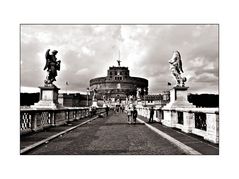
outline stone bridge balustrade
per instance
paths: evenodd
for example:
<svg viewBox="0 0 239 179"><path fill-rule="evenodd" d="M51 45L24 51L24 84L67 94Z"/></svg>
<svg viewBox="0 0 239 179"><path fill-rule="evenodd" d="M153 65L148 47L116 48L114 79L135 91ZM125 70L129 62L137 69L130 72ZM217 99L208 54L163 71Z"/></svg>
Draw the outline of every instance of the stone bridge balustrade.
<svg viewBox="0 0 239 179"><path fill-rule="evenodd" d="M217 108L179 108L167 109L155 108L154 119L154 121L160 122L164 125L168 127L180 129L184 132L187 133L191 133L202 137L206 140L215 143L219 143L219 109ZM148 119L149 118L149 114L150 108L148 107L137 107L138 113L138 115L145 117Z"/></svg>
<svg viewBox="0 0 239 179"><path fill-rule="evenodd" d="M48 127L55 126L57 126L65 124L70 121L79 120L89 116L89 108L87 107L71 107L73 108L68 107L70 108L56 109L21 109L20 112L20 134L24 134L36 131L42 130ZM97 110L96 114L99 114L105 112L105 108L97 108Z"/></svg>
<svg viewBox="0 0 239 179"><path fill-rule="evenodd" d="M142 116L148 119L149 119L150 115L150 107L137 107L138 115ZM161 108L154 108L155 113L154 111L154 113L153 120L159 122L161 122L163 118L163 112Z"/></svg>
<svg viewBox="0 0 239 179"><path fill-rule="evenodd" d="M219 143L219 112L218 108L175 108L171 110L165 110L164 108L164 120L163 118L162 124L166 125L166 126L180 129L185 132L188 133L192 133L199 136L203 137L206 140L210 141L214 143Z"/></svg>

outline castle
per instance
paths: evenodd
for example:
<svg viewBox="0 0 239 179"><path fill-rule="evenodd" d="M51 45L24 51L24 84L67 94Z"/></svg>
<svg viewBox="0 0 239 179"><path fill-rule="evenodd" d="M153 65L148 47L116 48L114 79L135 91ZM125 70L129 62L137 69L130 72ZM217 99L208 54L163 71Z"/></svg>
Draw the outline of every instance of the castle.
<svg viewBox="0 0 239 179"><path fill-rule="evenodd" d="M140 92L140 95L148 94L148 80L143 78L130 76L130 72L128 68L129 67L121 67L119 61L118 60L118 65L117 67L113 66L109 67L106 77L98 77L90 80L90 90L96 90L98 96L103 96L104 99L109 100L107 99L122 100L126 100L126 98L132 95L132 96L136 96L137 90L141 91Z"/></svg>

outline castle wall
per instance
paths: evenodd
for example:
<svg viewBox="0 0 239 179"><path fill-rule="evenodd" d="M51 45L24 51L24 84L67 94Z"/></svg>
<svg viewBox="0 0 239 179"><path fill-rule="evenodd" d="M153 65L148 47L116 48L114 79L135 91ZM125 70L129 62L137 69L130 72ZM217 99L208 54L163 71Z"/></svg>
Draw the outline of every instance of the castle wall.
<svg viewBox="0 0 239 179"><path fill-rule="evenodd" d="M137 88L141 88L142 92L145 88L146 89L146 93L147 95L148 87L148 80L143 78L137 77L133 77L129 76L129 71L127 67L110 67L108 71L107 72L107 76L105 77L101 77L95 78L90 80L90 89L97 89L97 93L104 94L104 95L113 94L117 96L117 94L122 96L123 95L136 95L136 92Z"/></svg>

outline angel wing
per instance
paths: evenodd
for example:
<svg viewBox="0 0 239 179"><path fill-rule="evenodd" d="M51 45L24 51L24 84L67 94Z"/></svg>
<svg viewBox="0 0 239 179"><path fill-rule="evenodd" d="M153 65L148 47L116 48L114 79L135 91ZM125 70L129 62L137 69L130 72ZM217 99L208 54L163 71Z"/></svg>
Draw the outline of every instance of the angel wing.
<svg viewBox="0 0 239 179"><path fill-rule="evenodd" d="M183 73L184 72L182 68L182 61L183 60L179 59L179 70Z"/></svg>
<svg viewBox="0 0 239 179"><path fill-rule="evenodd" d="M179 52L178 53L179 57L178 62L178 66L180 71L183 73L182 64L181 56Z"/></svg>
<svg viewBox="0 0 239 179"><path fill-rule="evenodd" d="M49 59L50 53L49 55L50 50L49 48L46 52L45 56L46 62L44 69L45 71L47 68L49 63Z"/></svg>

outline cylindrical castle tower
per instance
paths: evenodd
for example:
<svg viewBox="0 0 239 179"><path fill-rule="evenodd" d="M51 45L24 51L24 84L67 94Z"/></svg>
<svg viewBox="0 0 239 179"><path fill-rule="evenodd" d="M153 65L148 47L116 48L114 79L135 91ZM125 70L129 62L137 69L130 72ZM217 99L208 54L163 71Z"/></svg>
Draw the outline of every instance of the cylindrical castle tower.
<svg viewBox="0 0 239 179"><path fill-rule="evenodd" d="M143 78L137 77L131 77L130 74L128 67L122 67L119 65L118 67L112 66L114 67L109 67L106 77L101 77L95 78L90 80L90 90L97 89L97 93L104 96L109 99L110 98L121 99L123 100L130 95L136 96L136 92L140 87L141 95L148 94L148 80Z"/></svg>

